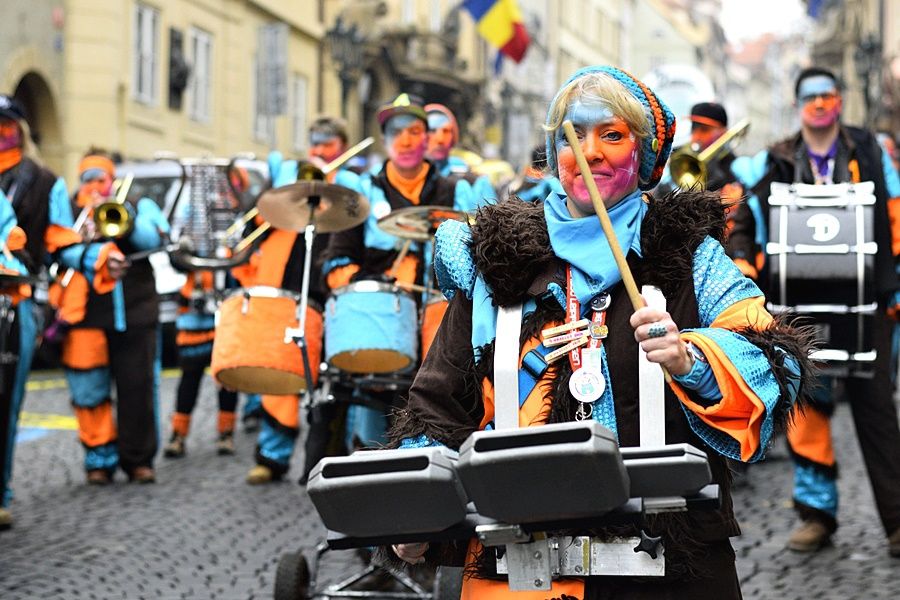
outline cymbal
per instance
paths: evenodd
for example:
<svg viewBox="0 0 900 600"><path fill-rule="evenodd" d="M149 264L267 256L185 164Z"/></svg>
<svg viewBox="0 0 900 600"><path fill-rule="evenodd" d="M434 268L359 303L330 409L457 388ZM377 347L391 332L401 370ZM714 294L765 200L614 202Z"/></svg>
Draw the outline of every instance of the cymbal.
<svg viewBox="0 0 900 600"><path fill-rule="evenodd" d="M419 241L426 241L431 240L440 224L447 220L468 221L468 213L441 206L414 206L395 210L378 220L377 224L383 231L397 237Z"/></svg>
<svg viewBox="0 0 900 600"><path fill-rule="evenodd" d="M259 214L274 227L285 230L303 232L310 221L309 198L318 196L319 200L314 210L314 218L317 232L328 233L346 230L364 222L369 212L368 199L350 188L315 180L302 181L268 190L261 195L257 203Z"/></svg>

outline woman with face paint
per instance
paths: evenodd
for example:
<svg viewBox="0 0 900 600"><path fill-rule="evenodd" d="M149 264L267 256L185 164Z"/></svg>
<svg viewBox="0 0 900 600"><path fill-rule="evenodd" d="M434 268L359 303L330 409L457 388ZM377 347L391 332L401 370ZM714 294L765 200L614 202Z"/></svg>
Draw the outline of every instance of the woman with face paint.
<svg viewBox="0 0 900 600"><path fill-rule="evenodd" d="M881 149L873 132L841 124L842 95L836 76L826 69L814 67L801 71L795 83L796 105L801 125L799 132L753 157L741 157L734 162L734 170L745 186L759 197L764 218L743 224L744 229L760 232L764 241L768 227L770 183L775 182L816 184L873 182L876 201L873 211L874 234L878 249L875 259L874 282L879 309L866 334L876 352L873 378L848 377L845 387L865 464L871 481L879 515L891 556L900 557L900 431L892 384L897 357L891 342L900 303L900 282L895 267L900 241L900 221L895 217L900 203L900 184L889 155ZM837 527L838 489L836 483L836 464L829 417L834 409L830 378L824 378L811 409L794 415L787 433L794 463L794 505L801 522L788 539L787 548L799 552L815 552L826 546ZM808 293L819 303L827 303L828 291L813 287ZM802 292L802 281L790 286ZM865 282L870 290L873 282Z"/></svg>
<svg viewBox="0 0 900 600"><path fill-rule="evenodd" d="M566 577L554 580L550 592L510 592L503 578L497 576L496 554L473 540L467 548L463 598L708 598L740 598L730 537L740 532L732 511L725 458L754 462L762 457L771 433L804 389L807 348L801 334L765 312L761 291L738 271L720 245L725 219L718 195L689 191L658 199L644 192L657 185L672 145L675 117L649 88L625 72L612 67L591 67L576 72L554 97L545 123L548 166L564 188L533 205L513 199L478 211L474 225L448 222L440 228L436 245L436 267L442 289L453 300L438 335L410 390L409 401L392 430L392 444L400 449L444 444L456 450L472 431L495 428L493 368L498 308L523 305L520 350L519 428L591 418L611 430L621 446L638 446L638 345L673 376L666 390L666 443L688 442L706 451L715 482L723 489L720 509L665 515L616 534L663 536L667 572L664 578ZM601 228L573 150L561 130L564 121L571 121L590 171L638 284L657 285L667 298L668 311L646 307L633 311L609 244ZM550 353L553 342L540 332L556 326L577 330L582 318L593 323L581 346L558 357ZM446 549L406 543L392 548L398 558L413 564L446 556ZM604 537L611 531L584 532Z"/></svg>

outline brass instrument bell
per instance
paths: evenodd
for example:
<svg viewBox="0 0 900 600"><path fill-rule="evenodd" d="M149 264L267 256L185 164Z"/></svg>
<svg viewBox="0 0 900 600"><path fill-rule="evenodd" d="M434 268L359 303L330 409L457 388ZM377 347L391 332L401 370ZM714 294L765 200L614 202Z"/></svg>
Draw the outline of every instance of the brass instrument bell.
<svg viewBox="0 0 900 600"><path fill-rule="evenodd" d="M710 162L725 155L728 150L728 144L744 135L750 124L749 120L745 118L732 128L727 131L717 140L707 148L699 153L687 144L674 151L669 160L669 170L672 181L678 187L682 189L692 189L698 185L705 189L708 182L708 166Z"/></svg>

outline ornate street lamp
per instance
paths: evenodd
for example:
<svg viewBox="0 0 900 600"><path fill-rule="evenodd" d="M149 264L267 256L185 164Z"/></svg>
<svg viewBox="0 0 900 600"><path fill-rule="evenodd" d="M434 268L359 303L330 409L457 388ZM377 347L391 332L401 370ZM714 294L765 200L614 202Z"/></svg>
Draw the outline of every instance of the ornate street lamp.
<svg viewBox="0 0 900 600"><path fill-rule="evenodd" d="M325 33L325 38L333 61L339 68L338 74L341 84L341 116L347 118L347 103L350 90L354 84L358 81L363 65L365 37L359 31L356 24L348 26L344 23L342 17L338 17L333 27Z"/></svg>

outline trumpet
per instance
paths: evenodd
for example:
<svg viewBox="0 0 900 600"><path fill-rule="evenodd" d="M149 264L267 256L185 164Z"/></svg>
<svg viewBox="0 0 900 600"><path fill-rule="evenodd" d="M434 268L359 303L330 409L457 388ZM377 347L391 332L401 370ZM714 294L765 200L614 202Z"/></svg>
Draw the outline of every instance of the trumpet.
<svg viewBox="0 0 900 600"><path fill-rule="evenodd" d="M728 144L737 139L744 136L750 124L749 120L745 118L732 128L727 131L717 140L702 152L697 152L688 145L683 146L671 154L669 165L669 170L673 182L681 189L690 189L699 184L704 189L708 182L708 166L710 162L724 156L728 150Z"/></svg>
<svg viewBox="0 0 900 600"><path fill-rule="evenodd" d="M130 233L134 226L134 220L135 216L132 207L125 202L135 175L129 173L118 187L114 200L102 203L94 209L93 217L99 234L106 238L118 239Z"/></svg>

